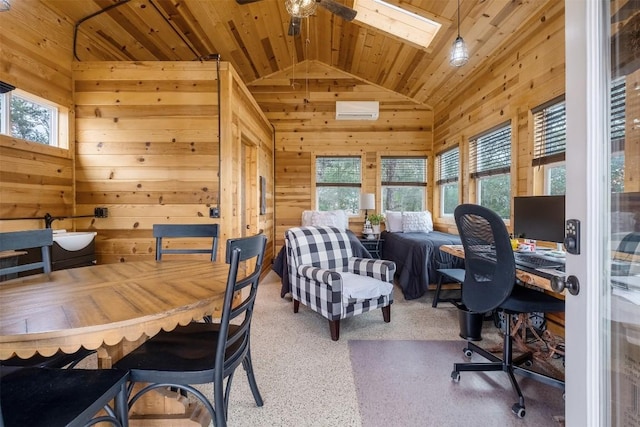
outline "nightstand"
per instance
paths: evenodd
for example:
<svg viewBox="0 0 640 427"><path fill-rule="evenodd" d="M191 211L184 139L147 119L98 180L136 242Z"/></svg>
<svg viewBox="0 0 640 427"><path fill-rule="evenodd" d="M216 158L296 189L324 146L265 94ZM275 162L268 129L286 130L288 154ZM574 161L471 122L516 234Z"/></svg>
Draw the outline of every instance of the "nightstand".
<svg viewBox="0 0 640 427"><path fill-rule="evenodd" d="M384 240L379 238L373 239L368 239L364 236L359 238L360 241L365 248L370 253L373 258L378 259L382 259L382 244Z"/></svg>

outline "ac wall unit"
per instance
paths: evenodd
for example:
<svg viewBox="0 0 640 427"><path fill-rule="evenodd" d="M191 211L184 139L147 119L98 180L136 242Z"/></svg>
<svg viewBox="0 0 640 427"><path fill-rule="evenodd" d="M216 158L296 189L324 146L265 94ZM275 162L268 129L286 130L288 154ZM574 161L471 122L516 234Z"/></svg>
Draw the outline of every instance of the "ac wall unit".
<svg viewBox="0 0 640 427"><path fill-rule="evenodd" d="M336 101L336 120L377 120L379 116L379 101Z"/></svg>

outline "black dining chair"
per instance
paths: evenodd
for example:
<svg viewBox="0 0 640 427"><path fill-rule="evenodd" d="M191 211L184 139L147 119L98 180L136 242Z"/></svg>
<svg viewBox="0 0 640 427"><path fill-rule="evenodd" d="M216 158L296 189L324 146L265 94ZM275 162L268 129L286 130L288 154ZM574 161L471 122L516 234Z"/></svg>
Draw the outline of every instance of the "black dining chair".
<svg viewBox="0 0 640 427"><path fill-rule="evenodd" d="M210 261L216 261L218 249L219 224L153 224L153 235L156 240L156 261L161 261L163 254L178 254L182 255L195 254L210 254ZM190 242L190 247L186 248L182 247L178 248L165 245L167 239L173 240L175 245L175 239L187 239L206 238L207 242L210 240L210 246L205 247L199 246L193 241ZM213 322L211 316L205 316L203 320L209 323Z"/></svg>
<svg viewBox="0 0 640 427"><path fill-rule="evenodd" d="M471 312L486 313L495 310L505 314L505 327L502 359L469 341L464 351L467 356L476 352L491 362L487 363L455 363L451 376L454 381L460 381L460 371L505 371L519 400L512 407L512 411L520 418L525 417L525 404L524 397L514 374L516 374L537 380L549 385L564 388L564 381L527 369L519 365L532 362L532 353L526 353L514 359L511 326L512 317L523 313L542 312L564 312L564 301L541 291L516 285L516 267L513 251L505 224L498 214L485 207L472 204L462 204L455 209L454 215L465 254L465 272L462 290L462 302Z"/></svg>
<svg viewBox="0 0 640 427"><path fill-rule="evenodd" d="M117 362L114 367L131 371L131 391L134 383L150 383L129 397L129 409L144 393L159 388L172 388L190 393L206 407L217 427L226 426L229 394L235 370L241 363L246 371L251 391L258 407L264 405L254 375L250 351L250 328L267 239L264 235L227 240L226 262L230 264L220 322L216 323L199 323L193 322L170 331L161 331ZM214 397L213 405L202 392L192 385L213 383ZM226 377L226 386L222 383Z"/></svg>
<svg viewBox="0 0 640 427"><path fill-rule="evenodd" d="M12 265L0 266L0 277L10 277L14 275L28 273L35 274L43 272L50 273L52 269L51 265L50 248L53 243L53 234L52 229L31 230L0 233L0 251L20 251L34 248L39 249L42 259L21 265ZM0 365L11 366L27 366L57 368L66 367L70 368L74 367L88 356L96 352L82 348L76 352L69 355L61 351L51 356L42 356L38 354L26 359L15 357L0 362Z"/></svg>
<svg viewBox="0 0 640 427"><path fill-rule="evenodd" d="M90 426L106 422L117 427L126 427L128 423L127 403L126 399L128 372L112 369L95 370L38 368L34 367L20 368L1 366L0 371L0 427L71 427ZM113 400L113 408L109 405Z"/></svg>
<svg viewBox="0 0 640 427"><path fill-rule="evenodd" d="M219 224L153 224L153 235L156 240L156 260L159 262L164 254L210 254L211 261L215 261L217 256L219 231ZM188 248L171 248L163 246L163 239L183 239L186 238L204 238L211 239L211 247L198 247L192 246Z"/></svg>

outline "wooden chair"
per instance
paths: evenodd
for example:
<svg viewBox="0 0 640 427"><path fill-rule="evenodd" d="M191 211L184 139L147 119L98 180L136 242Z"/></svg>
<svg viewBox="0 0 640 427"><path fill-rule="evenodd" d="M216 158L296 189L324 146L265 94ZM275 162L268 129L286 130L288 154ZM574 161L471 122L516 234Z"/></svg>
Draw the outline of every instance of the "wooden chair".
<svg viewBox="0 0 640 427"><path fill-rule="evenodd" d="M250 328L267 238L263 235L227 240L226 262L230 265L220 323L190 323L185 326L179 326L171 331L161 331L117 362L114 367L124 370L130 370L132 383L139 382L148 384L129 398L129 408L133 406L138 399L148 391L159 388L170 388L190 393L206 407L217 427L226 427L229 394L235 370L241 363L247 374L250 387L257 406L264 405L254 376L250 350ZM214 405L192 384L214 383Z"/></svg>
<svg viewBox="0 0 640 427"><path fill-rule="evenodd" d="M14 266L9 266L0 268L0 276L5 276L28 272L39 273L37 272L51 273L51 265L50 248L53 243L53 235L51 229L41 229L37 230L32 230L0 233L0 251L8 251L12 250L17 251L35 248L40 248L43 260L22 265ZM48 357L42 356L37 354L27 359L21 359L16 357L0 362L1 365L19 367L47 367L51 368L74 367L78 363L89 355L95 353L95 351L80 349L76 353L70 354L59 352L52 356Z"/></svg>
<svg viewBox="0 0 640 427"><path fill-rule="evenodd" d="M33 368L22 368L0 367L0 427L52 427L65 426L69 427L90 426L104 422L119 427L128 425L127 417L126 388L128 372L110 369L98 370ZM114 401L114 408L109 406L110 401ZM96 415L104 409L104 414Z"/></svg>

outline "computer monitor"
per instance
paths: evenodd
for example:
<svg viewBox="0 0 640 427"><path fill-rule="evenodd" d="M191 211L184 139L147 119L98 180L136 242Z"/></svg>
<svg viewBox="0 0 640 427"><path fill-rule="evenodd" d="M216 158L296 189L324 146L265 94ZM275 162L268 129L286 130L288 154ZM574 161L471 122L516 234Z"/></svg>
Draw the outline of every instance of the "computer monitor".
<svg viewBox="0 0 640 427"><path fill-rule="evenodd" d="M527 196L514 198L514 210L513 231L515 237L552 242L561 243L564 241L565 229L565 199L564 195L556 195L552 196Z"/></svg>

